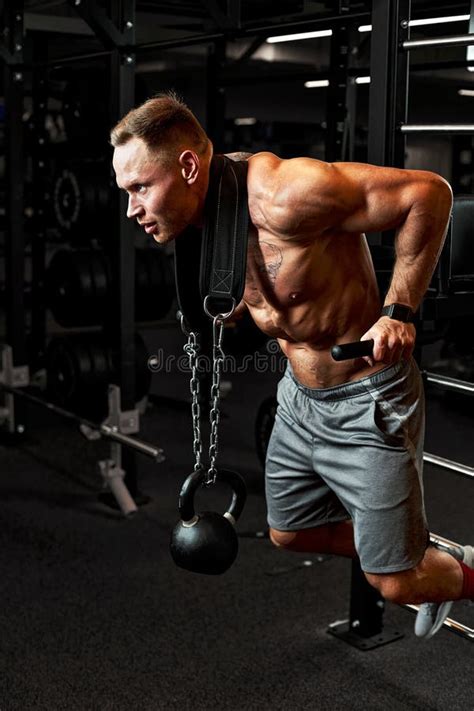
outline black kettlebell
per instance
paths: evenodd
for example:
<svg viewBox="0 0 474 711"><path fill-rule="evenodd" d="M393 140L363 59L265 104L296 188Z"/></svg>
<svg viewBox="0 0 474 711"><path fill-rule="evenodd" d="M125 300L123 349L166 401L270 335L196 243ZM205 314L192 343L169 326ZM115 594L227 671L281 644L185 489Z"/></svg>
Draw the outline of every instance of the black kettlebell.
<svg viewBox="0 0 474 711"><path fill-rule="evenodd" d="M184 482L179 497L179 510L181 519L172 531L170 545L171 555L176 565L191 572L214 575L223 573L228 570L235 560L238 552L238 539L234 526L242 511L246 500L246 488L244 480L238 473L228 470L219 470L215 480L228 483L233 491L230 507L223 515L207 511L195 514L194 497L197 490L205 481L207 471L200 469L192 473Z"/></svg>

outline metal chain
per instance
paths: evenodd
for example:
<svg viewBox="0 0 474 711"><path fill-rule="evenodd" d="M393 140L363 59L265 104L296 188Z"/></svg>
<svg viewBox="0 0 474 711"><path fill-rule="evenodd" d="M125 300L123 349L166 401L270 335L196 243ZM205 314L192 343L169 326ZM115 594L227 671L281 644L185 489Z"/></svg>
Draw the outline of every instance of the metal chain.
<svg viewBox="0 0 474 711"><path fill-rule="evenodd" d="M220 419L220 389L221 369L225 359L225 355L222 346L224 334L224 317L229 314L219 314L213 318L213 364L211 394L210 425L209 467L204 481L204 485L211 485L215 483L217 475L216 462L218 451L218 427ZM183 347L184 352L188 355L191 373L190 388L192 399L193 447L195 458L194 471L201 469L202 445L202 437L200 425L200 406L199 402L200 384L198 376L198 364L199 346L196 333L189 331L186 327L183 315L179 314L183 333L188 337L188 341Z"/></svg>
<svg viewBox="0 0 474 711"><path fill-rule="evenodd" d="M215 464L218 452L218 428L220 417L220 388L221 368L225 358L222 346L224 331L224 321L220 315L213 318L213 365L211 394L210 425L211 425L210 434L209 460L210 464L204 483L208 486L215 483L217 472Z"/></svg>
<svg viewBox="0 0 474 711"><path fill-rule="evenodd" d="M195 457L194 471L201 469L202 443L202 438L200 426L200 406L199 402L200 384L198 376L198 362L199 346L197 340L197 334L193 332L185 332L188 337L188 341L183 347L184 352L189 356L189 364L191 372L190 387L192 398L192 409L193 441L193 450Z"/></svg>

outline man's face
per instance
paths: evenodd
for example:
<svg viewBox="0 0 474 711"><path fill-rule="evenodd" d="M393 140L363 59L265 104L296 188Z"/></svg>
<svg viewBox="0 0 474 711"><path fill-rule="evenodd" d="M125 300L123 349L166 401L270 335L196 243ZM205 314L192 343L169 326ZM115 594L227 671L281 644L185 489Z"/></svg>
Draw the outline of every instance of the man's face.
<svg viewBox="0 0 474 711"><path fill-rule="evenodd" d="M137 221L145 230L146 234L151 234L156 242L164 244L174 239L193 221L197 207L195 198L186 181L177 157L174 165L166 167L160 160L151 153L142 139L133 137L125 144L115 148L113 162L117 185L129 194L127 216Z"/></svg>

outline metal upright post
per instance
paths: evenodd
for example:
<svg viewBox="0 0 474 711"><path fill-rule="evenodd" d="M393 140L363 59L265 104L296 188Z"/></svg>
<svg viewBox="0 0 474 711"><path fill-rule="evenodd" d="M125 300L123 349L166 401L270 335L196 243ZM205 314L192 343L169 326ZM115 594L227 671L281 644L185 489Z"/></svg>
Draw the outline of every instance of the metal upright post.
<svg viewBox="0 0 474 711"><path fill-rule="evenodd" d="M225 122L226 100L225 91L224 87L220 84L221 72L222 67L225 61L226 51L226 47L225 40L220 40L210 45L207 58L207 81L206 104L206 129L208 134L214 145L214 148L217 153L223 151L225 138Z"/></svg>
<svg viewBox="0 0 474 711"><path fill-rule="evenodd" d="M331 39L330 68L330 75L326 107L326 129L325 160L331 162L342 160L343 156L344 137L346 128L347 111L346 106L346 98L348 75L347 76L349 51L349 33L347 25L343 24L334 27Z"/></svg>
<svg viewBox="0 0 474 711"><path fill-rule="evenodd" d="M31 333L29 345L29 361L33 370L42 366L46 343L46 310L44 290L46 247L46 222L45 205L48 204L47 185L49 145L46 129L46 121L48 94L48 73L44 63L47 58L47 46L42 37L36 36L33 41L32 112L29 124L30 132L32 136L32 179L35 187L33 201L34 233L32 237L32 288L31 311Z"/></svg>
<svg viewBox="0 0 474 711"><path fill-rule="evenodd" d="M401 43L409 38L410 0L374 0L373 6L370 67L369 119L368 126L368 162L375 165L403 167L405 158L405 137L399 130L400 125L406 122L408 106L408 53L400 51ZM368 240L373 244L381 244L385 241L380 233L373 233Z"/></svg>
<svg viewBox="0 0 474 711"><path fill-rule="evenodd" d="M105 247L110 256L115 279L111 302L115 305L109 326L109 334L118 354L118 384L120 388L120 406L122 411L134 411L135 404L135 256L133 223L126 217L127 207L127 195L116 190L114 174L111 167L111 188L115 197L111 215L115 226L110 235L104 235ZM89 25L108 51L110 75L110 120L111 126L122 118L135 104L135 0L109 0L107 10L94 3L79 3L75 0L69 0L70 4ZM122 455L122 467L126 472L125 483L132 497L137 498L136 458L134 452L125 450Z"/></svg>
<svg viewBox="0 0 474 711"><path fill-rule="evenodd" d="M122 410L133 410L135 406L135 260L134 229L132 221L126 217L128 198L124 192L116 193L114 209L116 227L113 241L109 240L108 247L116 277L115 281L116 287L113 302L117 304L112 325L112 339L117 342L119 357L119 380ZM135 100L135 57L132 48L135 43L135 0L123 0L113 4L112 21L123 34L123 42L113 50L110 60L111 79L110 86L111 120L113 124L133 108ZM125 482L132 496L136 499L137 491L136 456L132 450L122 452L122 465L126 472Z"/></svg>
<svg viewBox="0 0 474 711"><path fill-rule="evenodd" d="M12 349L14 366L26 365L26 316L24 300L25 267L24 204L24 126L23 122L24 104L23 31L23 1L15 0L6 5L3 11L4 39L0 45L0 55L4 61L5 129L5 174L6 196L5 271L6 310L5 341ZM24 406L15 399L15 416L10 425L10 434L22 434L24 430Z"/></svg>
<svg viewBox="0 0 474 711"><path fill-rule="evenodd" d="M401 43L407 38L410 6L410 0L373 0L371 59L371 83L369 107L369 137L368 154L369 162L384 166L404 165L404 139L398 127L406 120L408 88L408 66L407 53L401 51ZM349 620L332 624L328 631L360 649L371 649L398 639L402 636L398 631L384 630L383 623L384 602L381 596L369 585L357 560L352 564L351 596Z"/></svg>
<svg viewBox="0 0 474 711"><path fill-rule="evenodd" d="M474 0L471 0L470 5L470 16L469 23L468 34L473 35L474 33ZM468 62L474 62L474 44L470 44L467 49L466 60Z"/></svg>
<svg viewBox="0 0 474 711"><path fill-rule="evenodd" d="M384 600L381 596L367 581L358 560L352 560L352 572L349 619L331 624L328 630L329 633L364 651L370 650L402 638L403 634L397 631L383 629Z"/></svg>
<svg viewBox="0 0 474 711"><path fill-rule="evenodd" d="M400 51L401 43L409 38L410 0L375 0L373 6L370 69L371 80L369 102L368 151L368 162L376 165L404 167L405 138L399 130L400 125L406 122L408 103L408 53Z"/></svg>

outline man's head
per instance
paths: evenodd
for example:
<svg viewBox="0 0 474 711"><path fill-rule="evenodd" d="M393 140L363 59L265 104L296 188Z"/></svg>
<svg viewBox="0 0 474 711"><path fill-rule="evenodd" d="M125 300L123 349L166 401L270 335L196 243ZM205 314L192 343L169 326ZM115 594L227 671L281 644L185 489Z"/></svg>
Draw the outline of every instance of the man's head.
<svg viewBox="0 0 474 711"><path fill-rule="evenodd" d="M209 165L212 155L212 146L204 130L187 106L173 94L156 96L130 112L111 130L111 142L114 148L113 163L118 186L127 191L129 198L127 215L143 226L148 234L152 234L157 242L166 243L178 236L189 224L199 224L202 219L202 212L209 179Z"/></svg>

